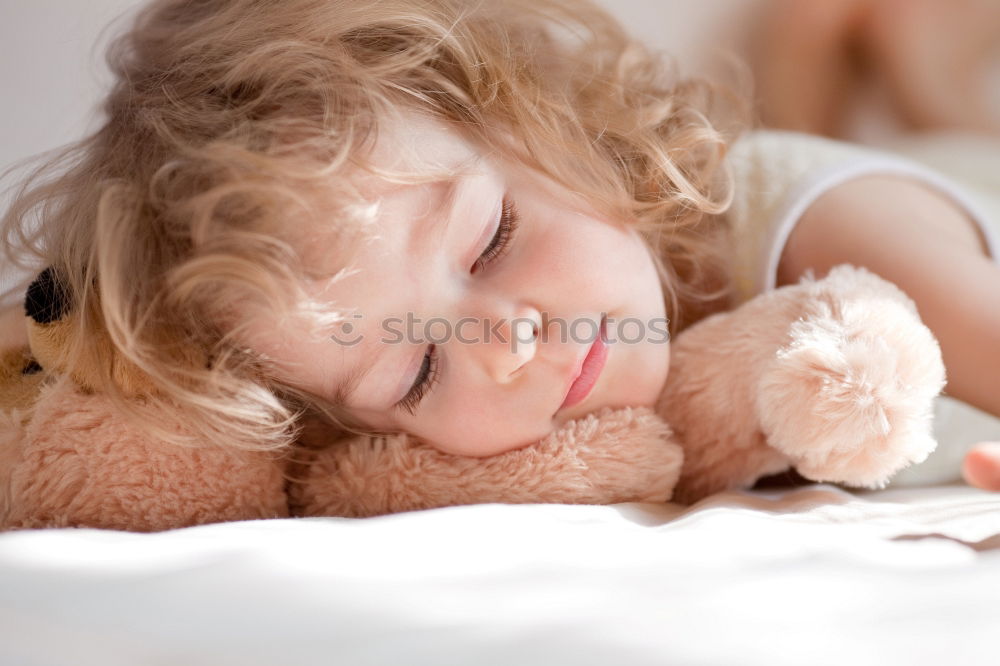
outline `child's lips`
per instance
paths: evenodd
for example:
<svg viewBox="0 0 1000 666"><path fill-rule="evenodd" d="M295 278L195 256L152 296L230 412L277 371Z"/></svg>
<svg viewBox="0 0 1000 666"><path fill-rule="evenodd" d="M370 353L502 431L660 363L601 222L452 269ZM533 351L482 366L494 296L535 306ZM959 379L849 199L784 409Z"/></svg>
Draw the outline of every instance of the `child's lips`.
<svg viewBox="0 0 1000 666"><path fill-rule="evenodd" d="M594 341L576 374L570 386L560 409L570 407L584 400L594 387L606 363L608 352L605 317L602 317L599 329L599 334Z"/></svg>

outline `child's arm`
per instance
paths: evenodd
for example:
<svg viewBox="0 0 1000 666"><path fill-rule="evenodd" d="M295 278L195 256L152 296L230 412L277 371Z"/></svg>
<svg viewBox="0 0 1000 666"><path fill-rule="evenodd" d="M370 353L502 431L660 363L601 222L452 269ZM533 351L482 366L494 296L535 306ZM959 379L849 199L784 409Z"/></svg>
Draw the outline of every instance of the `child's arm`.
<svg viewBox="0 0 1000 666"><path fill-rule="evenodd" d="M961 209L944 195L917 182L894 176L867 176L850 181L824 194L810 207L790 235L778 268L778 286L795 282L810 267L820 277L836 264L847 263L863 266L899 286L916 302L920 316L939 340L948 376L947 394L1000 417L1000 266L990 260L977 228Z"/></svg>

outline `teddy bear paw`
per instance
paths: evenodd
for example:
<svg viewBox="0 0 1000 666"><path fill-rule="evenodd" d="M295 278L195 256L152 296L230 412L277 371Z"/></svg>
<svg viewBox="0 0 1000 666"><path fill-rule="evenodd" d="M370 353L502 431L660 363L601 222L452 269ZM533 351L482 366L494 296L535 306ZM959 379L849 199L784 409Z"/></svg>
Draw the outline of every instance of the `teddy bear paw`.
<svg viewBox="0 0 1000 666"><path fill-rule="evenodd" d="M757 412L770 445L786 454L800 473L810 479L866 487L881 487L899 469L924 460L937 445L931 434L933 399L944 387L944 368L939 345L931 332L923 325L908 302L891 298L861 298L836 301L816 300L814 310L791 325L790 342L778 351L757 387Z"/></svg>

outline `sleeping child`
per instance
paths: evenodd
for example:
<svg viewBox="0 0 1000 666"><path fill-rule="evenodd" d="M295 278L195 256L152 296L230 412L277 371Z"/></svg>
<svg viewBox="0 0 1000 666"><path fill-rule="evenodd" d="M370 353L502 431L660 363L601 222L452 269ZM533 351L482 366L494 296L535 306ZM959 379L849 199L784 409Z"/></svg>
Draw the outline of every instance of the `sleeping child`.
<svg viewBox="0 0 1000 666"><path fill-rule="evenodd" d="M712 313L733 308L759 294L846 262L865 267L906 291L942 347L950 395L1000 417L1000 204L1000 192L977 198L955 179L902 157L803 134L752 129L741 101L707 80L680 78L664 59L635 42L603 11L585 1L355 0L155 0L110 53L116 81L104 103L104 126L31 175L3 217L5 259L18 265L49 265L80 315L70 358L106 369L120 356L156 387L199 439L235 448L280 451L294 444L303 414L319 414L332 432L408 433L447 453L485 457L525 447L569 422L604 407L651 406L660 394L670 368L670 337ZM983 442L966 459L966 478L979 487L1000 491L1000 444ZM99 391L122 395L111 370L97 379ZM147 418L149 431L168 441L181 436ZM119 401L141 419L146 404ZM24 284L7 296L23 298Z"/></svg>

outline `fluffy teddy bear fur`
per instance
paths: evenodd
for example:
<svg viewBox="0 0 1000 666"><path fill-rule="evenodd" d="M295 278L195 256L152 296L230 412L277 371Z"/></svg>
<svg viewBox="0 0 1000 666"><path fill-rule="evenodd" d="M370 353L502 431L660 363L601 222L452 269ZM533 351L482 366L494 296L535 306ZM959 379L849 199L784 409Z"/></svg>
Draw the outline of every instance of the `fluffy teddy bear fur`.
<svg viewBox="0 0 1000 666"><path fill-rule="evenodd" d="M152 531L195 524L242 519L288 517L282 466L269 454L231 451L216 447L182 449L154 440L116 415L110 402L99 394L82 392L68 376L55 376L43 385L29 419L19 410L0 413L5 420L0 425L0 469L7 469L6 479L1 477L0 518L5 528L85 526L134 531Z"/></svg>
<svg viewBox="0 0 1000 666"><path fill-rule="evenodd" d="M736 310L705 319L676 340L672 350L671 374L655 410L671 424L685 452L684 468L673 496L679 502L691 502L722 489L750 487L760 477L792 468L810 480L871 488L882 487L899 469L924 460L937 446L931 435L934 399L946 385L941 349L930 330L921 323L914 302L896 286L864 269L842 264L819 281L808 276L798 283L761 295Z"/></svg>
<svg viewBox="0 0 1000 666"><path fill-rule="evenodd" d="M536 444L487 458L453 456L402 435L374 438L357 438L319 449L301 459L288 492L294 513L307 516L335 515L361 517L452 505L482 503L572 503L603 504L632 501L668 502L679 475L683 456L680 448L671 441L671 429L648 408L604 409L568 424Z"/></svg>

